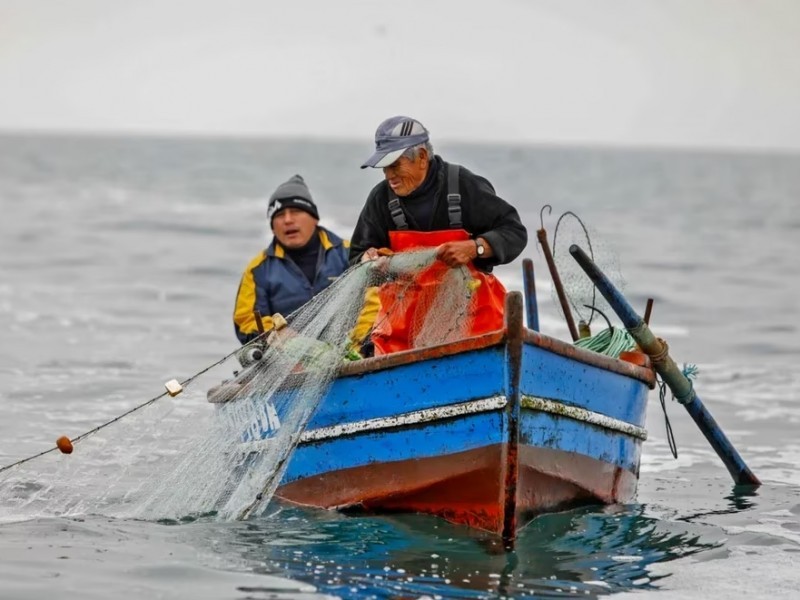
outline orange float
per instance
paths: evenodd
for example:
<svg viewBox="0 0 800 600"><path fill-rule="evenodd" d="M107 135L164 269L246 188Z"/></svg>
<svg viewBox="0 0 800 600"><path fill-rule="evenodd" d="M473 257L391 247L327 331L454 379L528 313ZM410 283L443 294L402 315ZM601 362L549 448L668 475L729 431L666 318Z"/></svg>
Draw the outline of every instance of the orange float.
<svg viewBox="0 0 800 600"><path fill-rule="evenodd" d="M58 448L62 453L66 454L70 454L73 450L73 446L71 440L66 436L62 436L57 439L56 444Z"/></svg>

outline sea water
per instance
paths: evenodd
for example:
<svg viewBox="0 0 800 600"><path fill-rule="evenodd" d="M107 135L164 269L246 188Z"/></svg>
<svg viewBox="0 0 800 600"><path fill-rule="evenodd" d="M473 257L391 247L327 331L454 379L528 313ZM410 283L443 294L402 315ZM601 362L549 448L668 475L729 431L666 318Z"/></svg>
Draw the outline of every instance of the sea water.
<svg viewBox="0 0 800 600"><path fill-rule="evenodd" d="M628 299L639 311L653 297L652 329L668 341L675 361L699 365L696 389L764 486L756 490L738 489L681 406L666 399L678 449L677 459L670 454L659 395L651 393L637 502L628 505L587 508L540 516L522 531L515 553L503 553L474 533L425 516L358 517L272 505L264 516L245 522L219 522L202 516L162 521L119 517L114 508L69 517L27 513L0 522L0 597L28 599L66 593L83 598L408 598L591 597L632 593L660 598L794 598L800 582L800 443L799 319L800 269L800 156L791 155L438 144L437 152L485 176L518 209L531 237L524 256L534 259L542 331L566 339L568 331L550 295L550 278L535 238L545 203L554 209L542 217L551 237L557 215L573 210L618 258ZM265 201L275 186L297 172L305 177L319 207L323 225L348 238L365 199L381 173L357 169L370 143L263 140L193 140L9 136L0 138L0 467L50 447L60 435L76 436L163 392L163 381L190 377L237 347L231 317L238 282L245 265L270 240ZM179 422L185 429L214 409L205 402L205 389L232 375L227 365L200 377L181 395L154 404L153 424ZM98 459L98 470L69 471L70 477L89 482L116 462L144 466L170 444L152 435L106 441L110 453ZM497 270L508 289L521 289L521 259ZM47 455L47 461L70 461L82 451L79 443L73 456Z"/></svg>

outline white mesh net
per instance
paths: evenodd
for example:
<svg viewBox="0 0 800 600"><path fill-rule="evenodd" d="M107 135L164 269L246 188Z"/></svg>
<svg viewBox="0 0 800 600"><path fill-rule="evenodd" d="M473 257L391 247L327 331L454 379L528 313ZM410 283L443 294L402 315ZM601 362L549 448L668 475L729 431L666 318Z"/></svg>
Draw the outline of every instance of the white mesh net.
<svg viewBox="0 0 800 600"><path fill-rule="evenodd" d="M562 214L553 230L553 234L550 241L554 262L563 286L564 291L575 324L582 320L591 325L596 324L591 328L598 330L606 326L605 321L594 311L590 307L598 309L611 319L615 315L613 310L569 252L569 248L573 243L581 247L621 292L625 289L625 282L620 267L618 256L610 244L592 229L586 227L574 213L568 211ZM564 312L557 296L555 286L551 293L553 302L563 317Z"/></svg>
<svg viewBox="0 0 800 600"><path fill-rule="evenodd" d="M0 520L15 520L46 516L93 514L146 519L186 519L208 514L220 519L244 518L264 511L279 483L300 436L338 373L350 346L350 333L358 317L367 287L392 285L395 293L384 300L383 317L409 308L404 303L412 286L418 286L421 273L435 284L418 295L419 305L409 316L411 347L418 348L462 338L474 287L468 269L437 268L433 250L399 254L386 259L353 267L299 310L288 317L288 327L274 334L270 344L262 346L263 357L218 389L234 398L209 406L200 390L155 402L81 440L69 456L52 453L0 473Z"/></svg>

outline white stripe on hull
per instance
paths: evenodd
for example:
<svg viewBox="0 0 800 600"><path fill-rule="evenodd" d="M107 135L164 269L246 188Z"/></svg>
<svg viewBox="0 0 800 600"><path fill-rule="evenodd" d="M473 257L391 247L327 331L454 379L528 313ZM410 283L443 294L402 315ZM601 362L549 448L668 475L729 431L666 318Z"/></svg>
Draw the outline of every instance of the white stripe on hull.
<svg viewBox="0 0 800 600"><path fill-rule="evenodd" d="M386 430L449 419L456 417L498 410L506 406L508 400L503 396L494 396L488 398L440 407L425 409L388 417L376 418L307 430L300 437L300 445L361 433ZM647 440L647 433L645 429L623 421L589 410L534 396L522 395L520 407L560 416L600 427L604 429L619 432L643 440ZM241 444L237 449L242 452L260 451L268 448L274 437Z"/></svg>
<svg viewBox="0 0 800 600"><path fill-rule="evenodd" d="M306 443L358 433L389 429L422 423L438 421L455 417L474 414L496 410L502 408L508 403L504 396L496 396L463 403L421 410L389 417L384 417L320 428L304 432L299 443Z"/></svg>
<svg viewBox="0 0 800 600"><path fill-rule="evenodd" d="M647 440L647 431L643 428L634 425L596 412L547 399L523 394L521 398L521 408L526 408L560 416L598 426L602 428L626 434L643 440Z"/></svg>

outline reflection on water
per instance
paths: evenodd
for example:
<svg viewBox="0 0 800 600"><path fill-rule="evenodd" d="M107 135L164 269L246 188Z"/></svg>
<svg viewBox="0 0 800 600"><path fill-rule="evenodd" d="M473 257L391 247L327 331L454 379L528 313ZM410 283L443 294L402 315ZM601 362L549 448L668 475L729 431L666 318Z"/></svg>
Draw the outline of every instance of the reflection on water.
<svg viewBox="0 0 800 600"><path fill-rule="evenodd" d="M727 504L713 510L709 510L690 513L680 517L675 517L679 520L689 522L695 522L710 516L725 515L733 515L754 508L757 504L755 500L759 495L759 488L747 485L733 485L730 494L723 496Z"/></svg>
<svg viewBox="0 0 800 600"><path fill-rule="evenodd" d="M505 553L484 536L431 517L416 515L384 517L348 517L334 513L284 508L270 517L227 528L218 551L228 555L237 552L256 572L282 575L314 586L320 592L346 598L415 598L426 596L435 598L546 597L578 594L591 597L620 591L650 588L656 579L648 573L648 566L721 546L723 535L718 529L686 523L677 524L645 516L643 505L592 507L537 517L521 532L515 552Z"/></svg>

